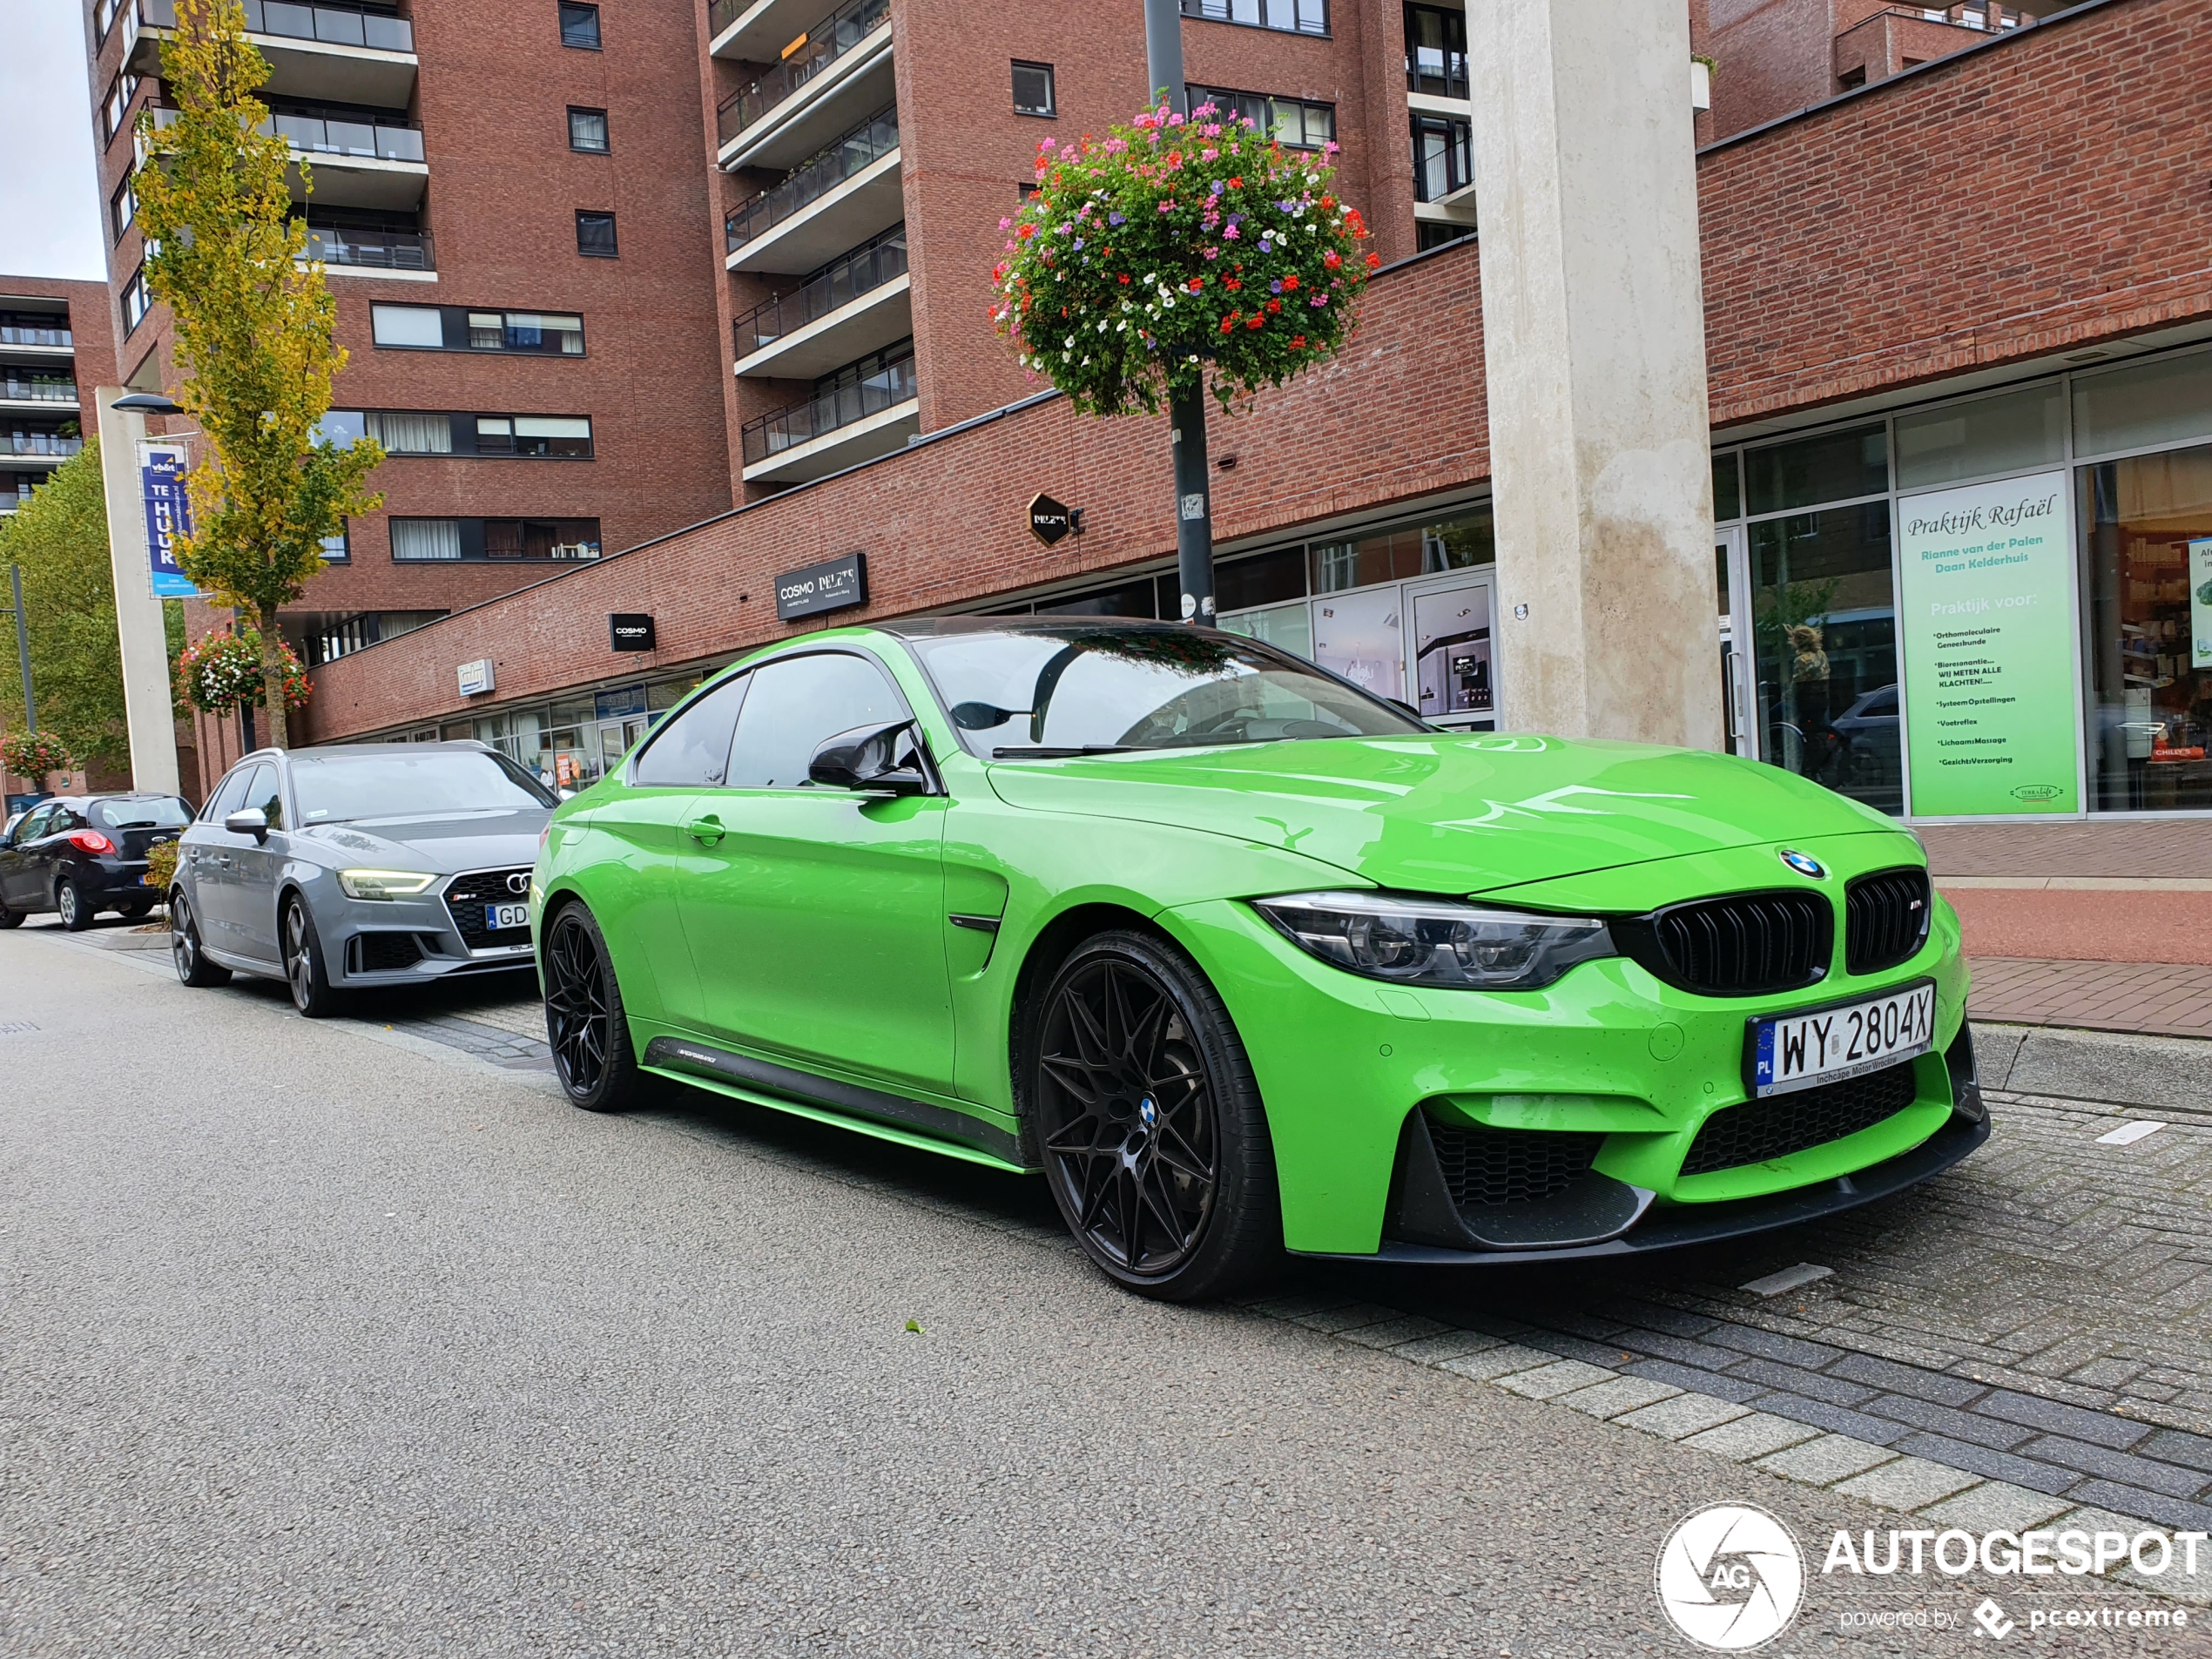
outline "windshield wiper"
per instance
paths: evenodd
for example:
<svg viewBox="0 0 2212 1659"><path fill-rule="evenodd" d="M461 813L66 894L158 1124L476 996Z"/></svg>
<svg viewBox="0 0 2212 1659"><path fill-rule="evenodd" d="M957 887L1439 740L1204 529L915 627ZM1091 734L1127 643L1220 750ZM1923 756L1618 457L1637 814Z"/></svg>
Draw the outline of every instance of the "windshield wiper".
<svg viewBox="0 0 2212 1659"><path fill-rule="evenodd" d="M1136 745L1088 745L1077 746L1016 745L995 747L992 752L993 759L1077 758L1083 756L1134 752Z"/></svg>

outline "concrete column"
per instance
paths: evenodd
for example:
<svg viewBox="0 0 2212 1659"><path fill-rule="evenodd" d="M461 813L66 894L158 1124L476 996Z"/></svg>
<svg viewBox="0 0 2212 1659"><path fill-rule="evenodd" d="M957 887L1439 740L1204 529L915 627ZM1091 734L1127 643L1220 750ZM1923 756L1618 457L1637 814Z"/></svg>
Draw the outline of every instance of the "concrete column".
<svg viewBox="0 0 2212 1659"><path fill-rule="evenodd" d="M1511 730L1723 747L1706 376L1687 14L1682 4L1615 4L1599 0L1471 0L1468 15L1487 401L1498 540L1498 651L1503 723Z"/></svg>
<svg viewBox="0 0 2212 1659"><path fill-rule="evenodd" d="M144 415L112 407L125 388L103 386L97 390L98 419L133 785L140 792L180 793L169 667L161 602L154 597L144 502L139 486L138 442L147 435Z"/></svg>

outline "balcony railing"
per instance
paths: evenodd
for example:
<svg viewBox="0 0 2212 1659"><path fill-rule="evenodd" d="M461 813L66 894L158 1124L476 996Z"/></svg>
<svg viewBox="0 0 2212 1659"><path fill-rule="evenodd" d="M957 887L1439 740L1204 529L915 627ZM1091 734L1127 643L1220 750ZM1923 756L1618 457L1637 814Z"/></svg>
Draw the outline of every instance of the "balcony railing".
<svg viewBox="0 0 2212 1659"><path fill-rule="evenodd" d="M24 380L10 377L0 380L0 398L19 401L28 401L76 404L78 401L78 388L72 381L40 379Z"/></svg>
<svg viewBox="0 0 2212 1659"><path fill-rule="evenodd" d="M897 280L908 270L906 228L903 222L844 255L806 280L795 292L770 300L736 320L734 327L735 352L740 360L813 323L865 293Z"/></svg>
<svg viewBox="0 0 2212 1659"><path fill-rule="evenodd" d="M746 423L740 433L744 464L752 465L914 399L917 395L913 344L909 341L861 361L849 380L840 374L840 383L817 393L806 402L775 411Z"/></svg>
<svg viewBox="0 0 2212 1659"><path fill-rule="evenodd" d="M428 232L312 226L307 231L306 257L331 265L382 269L432 271L435 269L432 236Z"/></svg>
<svg viewBox="0 0 2212 1659"><path fill-rule="evenodd" d="M71 347L74 336L70 327L12 323L0 323L0 345L56 347Z"/></svg>
<svg viewBox="0 0 2212 1659"><path fill-rule="evenodd" d="M84 441L81 436L66 436L54 434L16 431L8 435L7 453L14 455L67 457L80 453Z"/></svg>
<svg viewBox="0 0 2212 1659"><path fill-rule="evenodd" d="M284 137L293 150L303 153L416 162L425 160L420 126L399 118L320 117L278 111L259 125L260 133ZM153 128L158 131L174 124L182 112L169 105L151 105Z"/></svg>
<svg viewBox="0 0 2212 1659"><path fill-rule="evenodd" d="M711 40L733 23L740 12L752 3L752 0L711 0L709 39Z"/></svg>
<svg viewBox="0 0 2212 1659"><path fill-rule="evenodd" d="M846 3L803 33L778 65L724 102L718 110L718 141L728 143L890 22L890 0L847 0Z"/></svg>
<svg viewBox="0 0 2212 1659"><path fill-rule="evenodd" d="M725 217L726 249L732 253L800 212L833 188L899 147L896 105L884 107L799 165L777 185Z"/></svg>
<svg viewBox="0 0 2212 1659"><path fill-rule="evenodd" d="M315 3L301 3L297 0L244 0L247 30L269 36L411 53L415 51L409 21L345 0L320 0ZM139 0L137 18L145 27L175 28L174 0Z"/></svg>

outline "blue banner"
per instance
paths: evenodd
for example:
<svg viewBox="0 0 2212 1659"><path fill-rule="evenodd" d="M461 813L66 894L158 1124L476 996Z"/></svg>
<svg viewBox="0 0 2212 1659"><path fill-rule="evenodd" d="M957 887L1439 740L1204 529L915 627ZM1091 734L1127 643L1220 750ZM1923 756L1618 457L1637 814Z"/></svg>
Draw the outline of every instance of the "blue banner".
<svg viewBox="0 0 2212 1659"><path fill-rule="evenodd" d="M173 551L176 539L191 532L191 518L185 479L188 469L185 452L181 447L149 444L141 448L141 475L153 593L158 599L195 597L198 590L179 569Z"/></svg>

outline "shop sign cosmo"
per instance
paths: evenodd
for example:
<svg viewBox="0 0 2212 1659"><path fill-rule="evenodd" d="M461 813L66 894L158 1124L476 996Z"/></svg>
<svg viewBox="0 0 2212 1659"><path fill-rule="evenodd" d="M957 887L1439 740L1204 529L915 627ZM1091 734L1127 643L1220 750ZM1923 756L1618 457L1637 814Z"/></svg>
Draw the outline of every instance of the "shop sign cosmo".
<svg viewBox="0 0 2212 1659"><path fill-rule="evenodd" d="M1900 548L1899 626L1911 763L1912 809L1916 817L2076 813L2080 809L2065 474L2056 472L1904 497L1898 502Z"/></svg>
<svg viewBox="0 0 2212 1659"><path fill-rule="evenodd" d="M1048 377L1087 415L1158 410L1172 391L1188 391L1204 377L1224 408L1332 355L1355 323L1357 299L1379 256L1360 252L1367 233L1359 214L1332 193L1331 143L1318 154L1291 151L1206 103L1181 117L1163 104L1099 138L1039 145L1036 194L1008 220L1004 256L994 268L993 318L1027 368Z"/></svg>

